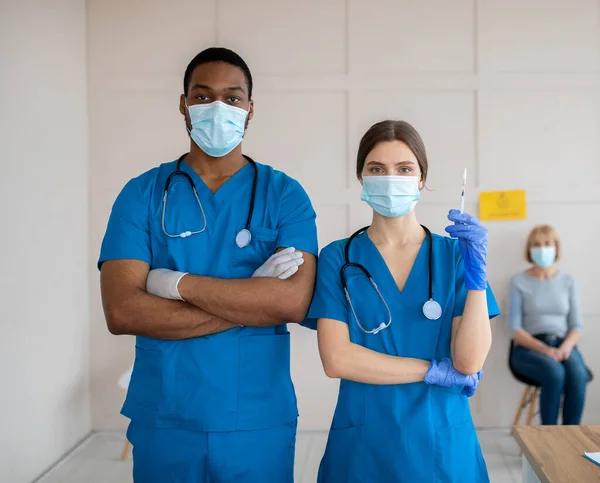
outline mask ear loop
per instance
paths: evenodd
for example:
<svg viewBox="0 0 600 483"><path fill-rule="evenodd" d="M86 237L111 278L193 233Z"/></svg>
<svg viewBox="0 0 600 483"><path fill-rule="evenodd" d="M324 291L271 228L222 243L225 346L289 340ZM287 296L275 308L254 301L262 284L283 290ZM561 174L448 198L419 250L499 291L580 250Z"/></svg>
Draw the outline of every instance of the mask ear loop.
<svg viewBox="0 0 600 483"><path fill-rule="evenodd" d="M189 110L189 106L187 102L187 97L184 102L190 121L190 126L191 124L191 118ZM189 136L191 137L191 129L189 128L188 127L187 119L184 115L185 120L185 124L186 130Z"/></svg>

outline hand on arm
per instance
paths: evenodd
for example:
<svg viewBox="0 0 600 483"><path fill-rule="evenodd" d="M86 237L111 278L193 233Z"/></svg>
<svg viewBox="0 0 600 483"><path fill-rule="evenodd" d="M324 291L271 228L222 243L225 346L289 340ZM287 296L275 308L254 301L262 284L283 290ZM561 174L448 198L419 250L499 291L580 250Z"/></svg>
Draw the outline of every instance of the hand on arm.
<svg viewBox="0 0 600 483"><path fill-rule="evenodd" d="M111 333L119 335L125 334L142 336L168 340L177 340L213 334L236 327L238 325L213 315L181 301L169 300L151 295L146 292L146 280L150 269L147 263L135 260L110 260L103 263L101 273L102 300L108 327Z"/></svg>
<svg viewBox="0 0 600 483"><path fill-rule="evenodd" d="M468 292L462 316L453 318L451 347L454 366L461 372L467 374L476 374L481 370L491 347L491 327L489 321L486 290L487 286L486 261L487 253L487 229L480 224L474 217L456 210L451 210L448 217L454 224L447 227L446 231L454 238L458 238L461 253L464 265L464 285Z"/></svg>
<svg viewBox="0 0 600 483"><path fill-rule="evenodd" d="M313 255L288 248L280 251L265 262L250 279L223 279L185 274L171 275L164 271L159 272L151 271L149 279L148 290L158 296L165 296L177 294L188 303L208 312L241 325L252 326L264 326L277 325L288 322L299 322L303 321L312 297L316 268L316 260Z"/></svg>
<svg viewBox="0 0 600 483"><path fill-rule="evenodd" d="M347 324L339 321L328 319L318 319L318 340L319 350L324 369L328 377L344 379L371 384L402 384L423 381L431 363L425 360L397 357L377 352L351 342Z"/></svg>
<svg viewBox="0 0 600 483"><path fill-rule="evenodd" d="M347 324L331 319L318 319L318 338L319 350L324 369L328 377L344 379L362 383L383 385L394 384L404 384L418 382L447 387L459 386L464 387L462 394L470 396L474 394L482 374L471 376L460 374L454 367L451 360L447 358L439 362L412 358L400 357L380 353L351 342Z"/></svg>

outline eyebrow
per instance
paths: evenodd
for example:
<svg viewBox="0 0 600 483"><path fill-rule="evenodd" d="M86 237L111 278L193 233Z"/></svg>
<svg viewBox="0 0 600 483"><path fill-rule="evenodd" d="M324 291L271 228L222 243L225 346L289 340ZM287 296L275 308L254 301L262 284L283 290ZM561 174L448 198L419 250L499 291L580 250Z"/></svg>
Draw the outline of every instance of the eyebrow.
<svg viewBox="0 0 600 483"><path fill-rule="evenodd" d="M225 92L236 91L240 91L244 93L246 92L244 88L241 86L229 86L224 89ZM192 86L191 90L200 89L208 90L211 91L214 89L209 86L200 84L196 84Z"/></svg>
<svg viewBox="0 0 600 483"><path fill-rule="evenodd" d="M416 164L412 161L408 160L404 161L402 161L395 163L395 166L404 165L414 165ZM368 162L367 165L373 165L384 166L384 163L374 160L372 160Z"/></svg>

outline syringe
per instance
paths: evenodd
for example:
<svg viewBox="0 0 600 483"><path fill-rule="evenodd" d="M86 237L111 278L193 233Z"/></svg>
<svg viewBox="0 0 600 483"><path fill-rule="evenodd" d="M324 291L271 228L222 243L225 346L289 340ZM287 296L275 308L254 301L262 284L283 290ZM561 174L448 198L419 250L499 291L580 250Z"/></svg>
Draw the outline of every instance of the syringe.
<svg viewBox="0 0 600 483"><path fill-rule="evenodd" d="M460 211L462 213L464 212L465 202L465 195L467 179L467 168L464 168L462 180L461 202L461 206Z"/></svg>

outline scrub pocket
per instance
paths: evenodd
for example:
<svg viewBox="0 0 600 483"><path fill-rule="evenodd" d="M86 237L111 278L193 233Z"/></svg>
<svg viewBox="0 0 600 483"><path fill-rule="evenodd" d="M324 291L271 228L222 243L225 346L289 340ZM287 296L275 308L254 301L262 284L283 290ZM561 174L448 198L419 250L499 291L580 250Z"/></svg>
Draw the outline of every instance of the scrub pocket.
<svg viewBox="0 0 600 483"><path fill-rule="evenodd" d="M234 244L230 267L235 276L244 277L248 277L267 260L270 256L274 254L276 248L275 244L279 234L278 230L260 227L251 227L251 232L252 238L250 243L247 247L241 248Z"/></svg>
<svg viewBox="0 0 600 483"><path fill-rule="evenodd" d="M261 423L267 425L281 425L298 417L296 398L290 374L290 333L283 334L269 335L253 335L240 338L238 413L238 429L244 429L244 426L251 426Z"/></svg>
<svg viewBox="0 0 600 483"><path fill-rule="evenodd" d="M135 360L126 400L125 406L138 406L150 409L157 410L159 407L162 391L162 368L163 354L161 350L148 349L142 348L136 345L135 352Z"/></svg>
<svg viewBox="0 0 600 483"><path fill-rule="evenodd" d="M437 428L435 434L435 444L436 448L435 459L437 481L452 483L484 483L489 482L489 478L486 465L484 460L473 424L470 420L466 424L445 428Z"/></svg>
<svg viewBox="0 0 600 483"><path fill-rule="evenodd" d="M344 429L334 429L330 430L325 453L319 468L317 483L366 483L371 480L364 478L363 472L368 454L365 450L362 427L352 427Z"/></svg>
<svg viewBox="0 0 600 483"><path fill-rule="evenodd" d="M338 399L332 423L331 430L341 430L364 425L365 419L367 393L365 384L346 380L341 380Z"/></svg>

